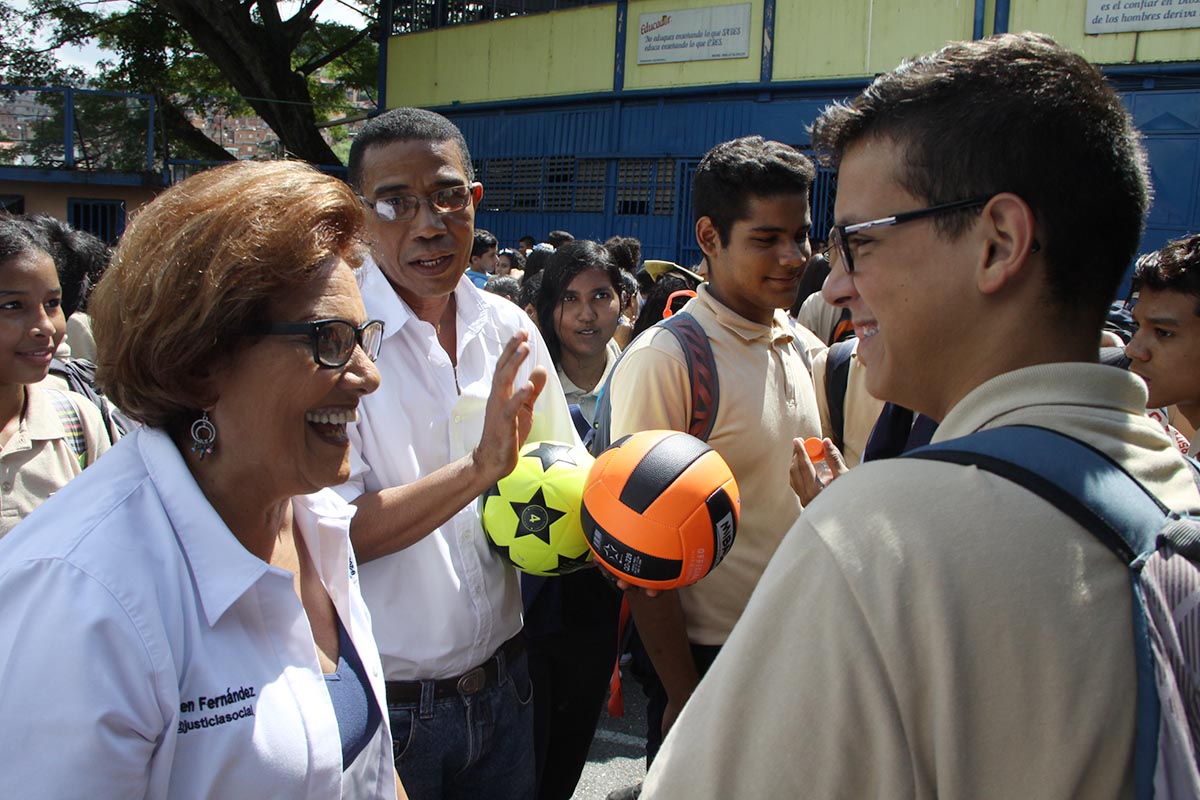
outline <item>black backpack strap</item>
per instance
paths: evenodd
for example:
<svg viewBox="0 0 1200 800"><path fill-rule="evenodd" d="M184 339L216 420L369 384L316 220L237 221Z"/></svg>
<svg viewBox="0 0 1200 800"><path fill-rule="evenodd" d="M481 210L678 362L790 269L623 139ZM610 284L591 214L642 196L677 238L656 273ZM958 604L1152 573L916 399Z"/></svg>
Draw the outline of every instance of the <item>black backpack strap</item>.
<svg viewBox="0 0 1200 800"><path fill-rule="evenodd" d="M853 326L852 315L848 308L843 308L834 327L831 337L831 343L839 343L856 337Z"/></svg>
<svg viewBox="0 0 1200 800"><path fill-rule="evenodd" d="M1005 426L910 451L902 456L973 465L1012 481L1042 497L1091 532L1136 573L1146 557L1156 549L1170 511L1120 465L1105 454L1083 442L1048 429L1031 426ZM1135 760L1135 786L1138 797L1152 797L1161 710L1149 627L1141 587L1133 575L1135 657L1137 673Z"/></svg>
<svg viewBox="0 0 1200 800"><path fill-rule="evenodd" d="M828 350L825 368L825 395L831 426L831 439L839 451L844 451L845 403L851 360L854 350L855 340L851 339L834 343Z"/></svg>

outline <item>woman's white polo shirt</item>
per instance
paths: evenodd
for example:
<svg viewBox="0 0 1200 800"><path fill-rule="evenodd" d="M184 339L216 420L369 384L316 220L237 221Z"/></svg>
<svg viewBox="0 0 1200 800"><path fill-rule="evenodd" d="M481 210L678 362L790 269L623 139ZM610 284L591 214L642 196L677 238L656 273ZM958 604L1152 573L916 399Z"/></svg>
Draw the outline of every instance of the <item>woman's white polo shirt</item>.
<svg viewBox="0 0 1200 800"><path fill-rule="evenodd" d="M293 575L263 562L242 547L203 496L172 441L161 431L142 429L129 436L37 510L0 543L0 733L0 797L155 797L395 798L395 786L387 716L349 770L343 773L338 728L305 613L293 587ZM293 500L295 520L320 576L366 668L380 709L386 709L381 666L347 534L353 509L329 490Z"/></svg>

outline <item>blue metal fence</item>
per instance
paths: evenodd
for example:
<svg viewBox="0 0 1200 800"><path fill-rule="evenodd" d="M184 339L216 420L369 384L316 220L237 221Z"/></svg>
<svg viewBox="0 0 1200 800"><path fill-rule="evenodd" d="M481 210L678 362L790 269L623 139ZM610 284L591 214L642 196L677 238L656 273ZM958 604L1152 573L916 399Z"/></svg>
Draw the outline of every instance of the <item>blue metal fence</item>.
<svg viewBox="0 0 1200 800"><path fill-rule="evenodd" d="M691 179L700 157L713 145L741 135L758 134L803 148L809 143L806 125L833 99L827 95L800 94L767 98L755 94L708 98L692 96L570 104L556 107L473 110L443 110L458 124L471 148L476 171L486 190L476 224L496 234L504 245L514 245L525 234L542 240L550 229L567 229L578 238L602 240L615 235L638 237L645 257L692 265L702 257L694 240L691 207ZM814 230L829 230L832 182L826 175L814 188Z"/></svg>
<svg viewBox="0 0 1200 800"><path fill-rule="evenodd" d="M804 148L809 144L807 127L827 104L857 93L851 87L823 91L732 93L701 97L692 92L668 93L656 98L550 102L478 109L442 109L462 128L485 186L485 199L477 223L496 234L504 245L513 245L525 234L541 239L551 229L566 229L579 238L604 239L615 234L640 238L645 256L691 265L699 256L691 231L690 172L698 158L714 144L742 135L758 134ZM1172 238L1200 230L1200 65L1174 71L1125 69L1110 70L1147 143L1155 195L1140 251L1156 250ZM831 171L821 170L813 191L813 236L823 238L832 224L836 177Z"/></svg>

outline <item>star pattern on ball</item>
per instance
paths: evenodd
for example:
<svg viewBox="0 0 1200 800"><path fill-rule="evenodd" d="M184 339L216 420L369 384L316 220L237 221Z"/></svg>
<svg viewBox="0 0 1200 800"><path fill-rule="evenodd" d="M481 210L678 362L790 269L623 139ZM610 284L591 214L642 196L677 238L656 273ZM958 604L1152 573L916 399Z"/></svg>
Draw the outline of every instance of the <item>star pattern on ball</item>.
<svg viewBox="0 0 1200 800"><path fill-rule="evenodd" d="M520 521L514 538L530 535L536 536L546 544L550 545L550 530L553 523L565 516L567 513L547 507L543 490L540 486L528 502L509 501L512 508Z"/></svg>
<svg viewBox="0 0 1200 800"><path fill-rule="evenodd" d="M578 462L573 456L571 447L551 442L543 442L522 457L536 458L540 461L543 472L549 471L556 462L560 462L573 466L578 466Z"/></svg>
<svg viewBox="0 0 1200 800"><path fill-rule="evenodd" d="M592 564L590 551L586 550L578 557L573 557L562 555L558 555L558 566L553 572L558 575L562 575L570 573L591 565Z"/></svg>

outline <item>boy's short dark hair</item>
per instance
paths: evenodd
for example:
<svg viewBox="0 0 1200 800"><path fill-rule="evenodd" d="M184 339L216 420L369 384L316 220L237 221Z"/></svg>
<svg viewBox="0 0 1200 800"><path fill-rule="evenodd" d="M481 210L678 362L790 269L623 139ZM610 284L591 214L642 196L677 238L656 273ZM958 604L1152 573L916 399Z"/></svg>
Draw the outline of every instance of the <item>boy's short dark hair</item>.
<svg viewBox="0 0 1200 800"><path fill-rule="evenodd" d="M693 189L693 221L705 217L710 218L723 246L727 244L733 224L747 217L750 197L770 197L788 194L809 194L815 175L815 168L810 160L794 148L779 142L766 140L760 136L749 136L722 143L709 150L702 159L694 176Z"/></svg>
<svg viewBox="0 0 1200 800"><path fill-rule="evenodd" d="M473 258L480 256L489 250L497 247L498 243L497 238L487 230L476 228L473 235L473 242L471 256Z"/></svg>
<svg viewBox="0 0 1200 800"><path fill-rule="evenodd" d="M520 296L520 285L517 279L506 275L504 276L497 275L488 279L483 290L504 297L516 304Z"/></svg>
<svg viewBox="0 0 1200 800"><path fill-rule="evenodd" d="M555 248L559 248L575 239L574 235L564 230L552 230L547 235L547 242Z"/></svg>
<svg viewBox="0 0 1200 800"><path fill-rule="evenodd" d="M812 126L813 146L836 162L853 143L878 136L903 146L905 157L895 176L907 192L931 205L1010 192L1022 197L1036 215L1039 242L1045 254L1050 295L1056 306L1098 326L1137 249L1149 198L1145 156L1139 136L1119 98L1094 66L1043 34L1023 33L949 44L937 52L908 62L881 76L851 102L828 107ZM978 209L936 217L934 225L942 236L957 237L971 225Z"/></svg>
<svg viewBox="0 0 1200 800"><path fill-rule="evenodd" d="M540 273L548 263L554 251L548 248L542 249L534 248L526 257L525 273L526 277L531 275Z"/></svg>
<svg viewBox="0 0 1200 800"><path fill-rule="evenodd" d="M524 235L518 240L518 244L523 246L527 245L530 249L537 244L537 240L531 235Z"/></svg>
<svg viewBox="0 0 1200 800"><path fill-rule="evenodd" d="M1138 260L1133 279L1134 290L1146 288L1158 291L1172 291L1192 295L1197 301L1194 311L1200 317L1200 234L1194 234L1170 242L1160 250L1143 256Z"/></svg>
<svg viewBox="0 0 1200 800"><path fill-rule="evenodd" d="M542 282L544 276L542 270L531 274L527 272L520 282L520 293L517 304L524 308L534 307Z"/></svg>
<svg viewBox="0 0 1200 800"><path fill-rule="evenodd" d="M372 118L356 135L349 152L347 181L356 192L361 191L362 163L366 149L373 145L385 145L397 141L451 142L458 149L467 181L474 181L473 166L467 145L461 131L448 119L438 113L416 108L398 108Z"/></svg>

